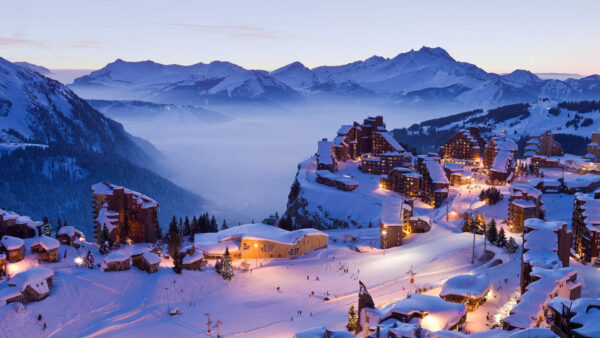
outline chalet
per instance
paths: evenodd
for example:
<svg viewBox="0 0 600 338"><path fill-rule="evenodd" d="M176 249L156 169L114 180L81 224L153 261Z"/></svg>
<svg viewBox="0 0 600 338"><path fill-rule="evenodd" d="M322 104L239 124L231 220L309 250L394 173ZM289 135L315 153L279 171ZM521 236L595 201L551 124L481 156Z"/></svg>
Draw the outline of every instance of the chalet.
<svg viewBox="0 0 600 338"><path fill-rule="evenodd" d="M445 330L460 330L466 321L467 313L467 309L465 305L446 301L439 297L416 293L409 295L405 298L379 308L372 308L368 307L360 309L360 327L370 333L379 330L380 337L414 337L419 336L417 332L429 331L433 332ZM403 333L397 331L404 331Z"/></svg>
<svg viewBox="0 0 600 338"><path fill-rule="evenodd" d="M560 167L560 163L559 159L555 158L551 158L543 155L533 155L530 159L531 163L535 166L533 167L542 168L556 168Z"/></svg>
<svg viewBox="0 0 600 338"><path fill-rule="evenodd" d="M529 184L539 190L543 193L559 193L563 191L563 185L561 181L557 179L536 178L529 180Z"/></svg>
<svg viewBox="0 0 600 338"><path fill-rule="evenodd" d="M21 260L24 258L26 249L25 248L25 244L22 239L6 235L4 235L0 241L0 248L2 252L6 254L7 260L10 262L16 262Z"/></svg>
<svg viewBox="0 0 600 338"><path fill-rule="evenodd" d="M524 223L526 219L535 218L544 219L545 215L545 208L541 199L542 193L529 184L521 183L510 185L509 210L509 214L508 221L511 231L519 233L523 231Z"/></svg>
<svg viewBox="0 0 600 338"><path fill-rule="evenodd" d="M548 317L551 325L551 329L561 337L568 337L587 338L600 337L600 327L598 319L600 318L600 298L582 298L571 300L561 297L556 297L548 302L548 308L550 313Z"/></svg>
<svg viewBox="0 0 600 338"><path fill-rule="evenodd" d="M517 163L518 146L515 141L507 137L495 137L490 140L485 149L483 163L485 169L487 169L489 183L495 185L504 185L512 176Z"/></svg>
<svg viewBox="0 0 600 338"><path fill-rule="evenodd" d="M84 233L71 226L63 226L58 230L58 234L57 239L62 244L69 245L78 248L81 246L81 241L85 239Z"/></svg>
<svg viewBox="0 0 600 338"><path fill-rule="evenodd" d="M461 130L451 137L440 149L440 156L445 160L451 162L456 162L464 164L476 164L482 157L484 149L486 143L480 134L479 128L475 127L468 128L470 129Z"/></svg>
<svg viewBox="0 0 600 338"><path fill-rule="evenodd" d="M326 248L328 243L328 235L315 229L302 229L291 231L259 223L236 226L214 233L195 233L194 244L195 248L201 250L205 258L210 259L222 257L227 247L232 259L282 258L288 258L297 257L318 249Z"/></svg>
<svg viewBox="0 0 600 338"><path fill-rule="evenodd" d="M187 270L193 270L200 271L204 265L204 256L201 250L192 250L191 252L187 252L183 259L183 268Z"/></svg>
<svg viewBox="0 0 600 338"><path fill-rule="evenodd" d="M337 160L342 161L350 159L358 159L365 154L369 154L377 156L387 152L394 152L403 153L404 149L394 138L392 134L388 132L382 116L377 116L373 117L367 117L362 124L355 122L351 125L342 125L332 143L334 149L333 152Z"/></svg>
<svg viewBox="0 0 600 338"><path fill-rule="evenodd" d="M403 147L396 141L391 133L387 131L376 131L371 134L372 149L372 153L376 156L380 156L386 153L404 153L405 151Z"/></svg>
<svg viewBox="0 0 600 338"><path fill-rule="evenodd" d="M450 183L443 168L438 161L429 158L419 157L418 162L418 172L421 176L421 200L437 209L448 196Z"/></svg>
<svg viewBox="0 0 600 338"><path fill-rule="evenodd" d="M0 306L11 303L16 302L23 303L23 295L19 289L15 287L6 287L2 289L0 289Z"/></svg>
<svg viewBox="0 0 600 338"><path fill-rule="evenodd" d="M8 287L13 287L20 292L22 296L20 301L24 303L35 301L39 301L47 297L53 285L54 272L50 269L38 267L35 267L17 274L7 282Z"/></svg>
<svg viewBox="0 0 600 338"><path fill-rule="evenodd" d="M354 190L358 187L359 183L353 179L349 177L338 175L327 170L318 170L316 173L316 182L325 185L335 187L340 190L346 191L350 191Z"/></svg>
<svg viewBox="0 0 600 338"><path fill-rule="evenodd" d="M385 199L382 206L380 226L381 246L382 249L399 246L402 244L402 239L405 235L404 231L403 212L404 208L403 207L404 202L401 200L395 200Z"/></svg>
<svg viewBox="0 0 600 338"><path fill-rule="evenodd" d="M572 179L568 179L564 181L564 185L563 189L565 193L571 193L571 194L579 192L588 193L595 191L596 189L600 188L600 175L592 174L585 174Z"/></svg>
<svg viewBox="0 0 600 338"><path fill-rule="evenodd" d="M474 311L480 305L484 303L491 288L491 282L489 277L486 273L479 275L458 275L450 278L443 283L440 297L445 300L450 302L462 304L466 306L468 311Z"/></svg>
<svg viewBox="0 0 600 338"><path fill-rule="evenodd" d="M59 241L53 238L44 235L39 237L36 241L32 242L31 247L31 253L38 253L39 257L42 261L53 262L58 262L58 249L60 244Z"/></svg>
<svg viewBox="0 0 600 338"><path fill-rule="evenodd" d="M102 240L103 228L108 227L110 240L118 242L124 242L128 238L135 242L155 242L157 237L157 230L159 226L157 213L159 205L156 201L140 193L130 190L126 188L108 183L97 183L92 186L94 221L96 229L96 238L99 244ZM125 230L128 233L124 235Z"/></svg>
<svg viewBox="0 0 600 338"><path fill-rule="evenodd" d="M582 262L593 262L594 257L600 257L600 195L596 195L577 193L574 200L574 205L572 221L572 231L573 235L572 248L577 258Z"/></svg>
<svg viewBox="0 0 600 338"><path fill-rule="evenodd" d="M463 185L467 185L472 183L472 176L473 174L471 170L457 163L451 162L444 162L443 167L449 180L450 184L454 186Z"/></svg>
<svg viewBox="0 0 600 338"><path fill-rule="evenodd" d="M524 329L535 327L539 327L543 320L545 312L548 311L548 303L555 297L561 297L569 299L576 299L580 297L581 289L581 282L577 280L577 271L572 268L546 269L535 266L531 273L533 281L526 287L525 291L519 298L516 305L510 310L510 314L503 319L503 327L505 330Z"/></svg>
<svg viewBox="0 0 600 338"><path fill-rule="evenodd" d="M549 157L554 156L562 156L564 153L561 146L558 142L554 141L552 133L549 130L537 136L531 136L526 143L524 150L524 157L531 157L537 155L541 155Z"/></svg>
<svg viewBox="0 0 600 338"><path fill-rule="evenodd" d="M20 238L30 238L36 236L38 232L38 228L42 225L42 222L37 221L33 221L30 217L26 216L22 216L14 212L3 210L5 209L0 209L0 236L7 235Z"/></svg>
<svg viewBox="0 0 600 338"><path fill-rule="evenodd" d="M571 235L567 228L566 222L560 222L556 221L550 222L545 222L539 219L533 218L525 221L520 279L521 292L524 292L526 288L534 279L531 275L534 267L549 269L557 269L569 266L569 257L570 251Z"/></svg>
<svg viewBox="0 0 600 338"><path fill-rule="evenodd" d="M592 132L591 138L591 142L587 145L587 153L585 157L596 163L600 162L600 130L594 130L596 131Z"/></svg>
<svg viewBox="0 0 600 338"><path fill-rule="evenodd" d="M429 216L426 216L423 215L419 216L413 216L409 217L409 224L410 226L408 231L406 232L413 233L421 233L428 232L431 228L431 220Z"/></svg>
<svg viewBox="0 0 600 338"><path fill-rule="evenodd" d="M105 257L101 268L105 271L118 271L129 270L131 263L131 259L130 255L124 252L113 251Z"/></svg>
<svg viewBox="0 0 600 338"><path fill-rule="evenodd" d="M153 273L157 272L161 261L160 257L154 253L147 250L138 250L131 255L131 264L139 269L148 273Z"/></svg>
<svg viewBox="0 0 600 338"><path fill-rule="evenodd" d="M361 154L358 141L362 130L361 126L356 122L352 125L342 125L338 131L336 136L333 141L335 150L335 155L338 160L343 161L349 160L351 159L355 160L359 158Z"/></svg>
<svg viewBox="0 0 600 338"><path fill-rule="evenodd" d="M327 170L333 172L337 170L337 166L336 159L333 147L333 142L329 141L325 138L318 142L318 149L316 154L317 162L317 170Z"/></svg>
<svg viewBox="0 0 600 338"><path fill-rule="evenodd" d="M395 168L387 175L382 175L380 178L380 186L381 188L394 191L408 197L418 197L420 194L420 189L421 175L415 171L407 168L398 167L400 168Z"/></svg>

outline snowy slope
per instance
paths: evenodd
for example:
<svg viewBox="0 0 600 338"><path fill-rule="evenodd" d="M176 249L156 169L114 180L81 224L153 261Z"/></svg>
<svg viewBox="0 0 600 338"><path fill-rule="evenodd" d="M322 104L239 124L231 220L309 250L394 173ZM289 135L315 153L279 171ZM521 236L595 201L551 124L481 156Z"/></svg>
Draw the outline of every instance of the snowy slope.
<svg viewBox="0 0 600 338"><path fill-rule="evenodd" d="M56 81L47 78L27 68L24 68L0 58L0 124L0 143L11 142L42 144L48 144L52 143L73 145L97 152L115 151L123 156L129 156L133 159L149 160L148 156L136 144L132 136L127 133L120 124L106 117L94 109L85 101L81 99L65 86Z"/></svg>
<svg viewBox="0 0 600 338"><path fill-rule="evenodd" d="M319 84L319 80L316 74L312 71L299 62L294 62L290 64L282 67L271 72L270 75L292 88L297 89L302 89L314 86Z"/></svg>

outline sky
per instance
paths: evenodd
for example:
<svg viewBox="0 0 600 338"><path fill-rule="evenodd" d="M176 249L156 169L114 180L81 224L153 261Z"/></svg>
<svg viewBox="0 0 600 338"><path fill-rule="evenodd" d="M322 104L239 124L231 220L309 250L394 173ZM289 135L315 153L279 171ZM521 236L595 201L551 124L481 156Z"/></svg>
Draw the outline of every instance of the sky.
<svg viewBox="0 0 600 338"><path fill-rule="evenodd" d="M129 61L152 60L162 63L191 64L216 60L226 60L247 68L273 70L294 61L300 61L309 67L342 64L376 55L388 57L424 46L445 48L456 60L473 63L490 72L504 73L519 69L541 72L576 73L586 75L600 73L600 44L594 42L600 31L600 1L397 1L310 1L153 1L30 1L0 1L0 56L12 61L26 61L54 69L97 69L118 58Z"/></svg>

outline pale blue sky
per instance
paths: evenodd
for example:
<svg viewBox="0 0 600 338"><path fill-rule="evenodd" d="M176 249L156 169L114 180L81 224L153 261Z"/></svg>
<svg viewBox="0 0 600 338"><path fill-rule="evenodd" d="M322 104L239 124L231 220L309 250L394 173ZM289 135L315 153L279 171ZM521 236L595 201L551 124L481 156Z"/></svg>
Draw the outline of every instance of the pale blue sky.
<svg viewBox="0 0 600 338"><path fill-rule="evenodd" d="M310 67L344 63L377 55L388 57L425 45L443 47L458 60L474 63L488 71L503 73L519 68L539 72L600 73L600 46L598 42L600 30L600 1L324 1L81 1L18 1L0 2L0 56L13 61L27 61L51 68L99 68L117 58L133 61L150 59L163 63L190 64L215 60L227 60L246 67L271 70L297 60Z"/></svg>

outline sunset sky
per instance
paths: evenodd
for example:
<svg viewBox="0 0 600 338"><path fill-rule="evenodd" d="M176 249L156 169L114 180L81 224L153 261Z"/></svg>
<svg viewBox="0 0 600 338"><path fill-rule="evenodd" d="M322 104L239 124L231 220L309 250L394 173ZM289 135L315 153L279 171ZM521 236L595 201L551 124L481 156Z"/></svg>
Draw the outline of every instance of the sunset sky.
<svg viewBox="0 0 600 338"><path fill-rule="evenodd" d="M473 63L489 71L501 73L524 68L536 72L558 72L586 74L600 73L600 45L597 41L600 30L600 1L590 1L301 1L176 1L119 1L79 1L5 1L0 4L0 56L13 61L27 61L55 69L99 68L118 58L130 61L150 59L162 63L190 64L215 60L227 60L246 67L272 70L294 61L300 61L309 67L347 63L374 55L389 57L424 45L443 47L457 60Z"/></svg>

